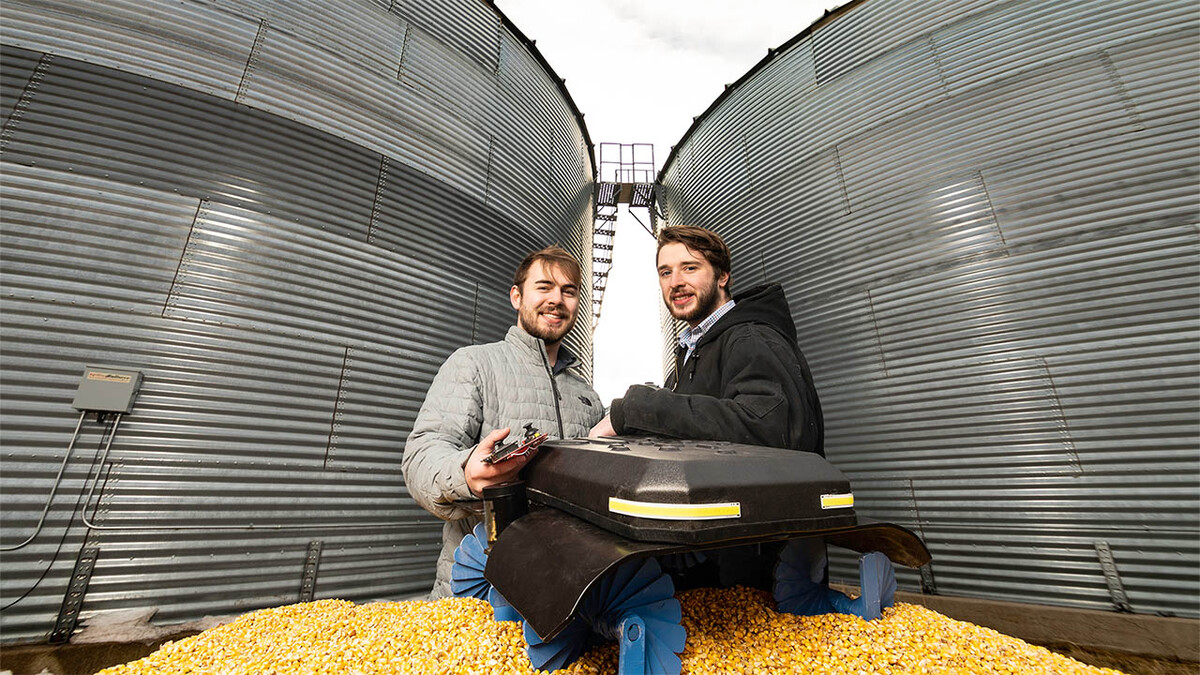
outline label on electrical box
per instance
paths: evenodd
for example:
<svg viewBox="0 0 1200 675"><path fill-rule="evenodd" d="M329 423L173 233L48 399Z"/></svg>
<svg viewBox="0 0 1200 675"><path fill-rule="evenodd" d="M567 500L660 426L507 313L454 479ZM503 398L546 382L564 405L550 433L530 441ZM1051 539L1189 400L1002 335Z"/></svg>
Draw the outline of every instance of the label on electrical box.
<svg viewBox="0 0 1200 675"><path fill-rule="evenodd" d="M105 366L94 367L88 366L84 371L72 405L77 410L101 413L113 412L128 413L132 411L134 401L143 378L141 371Z"/></svg>
<svg viewBox="0 0 1200 675"><path fill-rule="evenodd" d="M106 373L93 371L89 371L86 376L88 380L121 383L128 383L132 381L132 376L114 373Z"/></svg>

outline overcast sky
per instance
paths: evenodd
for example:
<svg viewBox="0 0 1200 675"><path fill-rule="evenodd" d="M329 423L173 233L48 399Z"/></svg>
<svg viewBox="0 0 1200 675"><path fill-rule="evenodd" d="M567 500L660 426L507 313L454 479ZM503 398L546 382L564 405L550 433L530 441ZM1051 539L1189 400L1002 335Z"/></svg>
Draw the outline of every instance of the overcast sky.
<svg viewBox="0 0 1200 675"><path fill-rule="evenodd" d="M736 81L767 54L767 50L785 42L842 2L814 0L587 0L495 0L498 7L531 40L561 78L582 113L594 143L654 143L656 172L697 115L702 114L728 83ZM654 240L622 207L614 245L613 262L598 329L594 337L594 384L606 406L632 383L663 381L659 322L661 300L654 271ZM644 208L636 215L650 225Z"/></svg>

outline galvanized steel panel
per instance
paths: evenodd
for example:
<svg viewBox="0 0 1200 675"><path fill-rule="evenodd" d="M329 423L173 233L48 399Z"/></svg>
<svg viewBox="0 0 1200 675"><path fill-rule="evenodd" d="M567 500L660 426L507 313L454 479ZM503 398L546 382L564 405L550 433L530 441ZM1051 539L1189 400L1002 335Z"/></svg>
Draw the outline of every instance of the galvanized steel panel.
<svg viewBox="0 0 1200 675"><path fill-rule="evenodd" d="M1043 240L1080 241L1121 228L1144 228L1167 224L1185 225L1194 221L1188 210L1194 199L1197 174L1194 154L1188 146L1200 125L1194 121L1160 125L1153 136L1138 134L1113 142L1084 144L993 167L981 172L1002 235L1011 246L1032 246ZM1037 180L1048 173L1064 176L1053 184Z"/></svg>
<svg viewBox="0 0 1200 675"><path fill-rule="evenodd" d="M476 196L485 197L491 137L488 132L498 126L519 145L536 140L553 161L533 164L562 172L572 187L591 173L589 151L558 86L547 79L522 42L503 29L498 11L483 1L468 0L453 9L417 3L387 9L376 3L336 5L261 1L204 5L192 3L155 3L150 27L144 27L145 2L118 2L101 5L17 6L25 11L6 23L5 36L13 35L15 44L142 74L237 101L355 142L433 175ZM487 96L497 85L501 40L510 43L510 58L519 61L502 75L536 82L537 96L555 105L556 118L519 126L510 123L520 113L502 95ZM227 44L193 38L216 25ZM548 196L563 180L562 176L547 185ZM146 56L162 52L174 62ZM323 21L309 20L318 7ZM538 72L532 77L522 70L531 68ZM113 33L127 39L113 43Z"/></svg>
<svg viewBox="0 0 1200 675"><path fill-rule="evenodd" d="M840 183L827 162L813 162L814 183L809 182L807 172L798 172L801 190L790 190L791 195L780 197L780 209L787 208L788 216L808 220L813 224L807 235L760 252L769 274L782 280L795 275L795 281L803 285L805 298L819 298L827 293L844 294L848 278L860 285L923 272L966 259L989 258L1003 255L1003 239L995 221L982 180L978 176L964 175L948 178L943 185L877 203L848 215L839 194ZM822 261L822 265L797 270L789 263L798 256ZM879 228L881 221L904 227ZM823 191L809 189L809 185L827 188ZM812 196L823 193L825 200Z"/></svg>
<svg viewBox="0 0 1200 675"><path fill-rule="evenodd" d="M560 172L566 182L577 183L579 176L573 169L577 166L586 171L583 159L577 151L579 142L586 140L583 130L571 122L572 111L568 101L552 93L563 83L552 74L539 67L536 57L527 50L516 36L505 33L501 43L501 57L498 74L502 83L510 93L512 103L537 124L530 124L522 130L526 133L537 134L546 145L545 151L557 161L547 163L547 170Z"/></svg>
<svg viewBox="0 0 1200 675"><path fill-rule="evenodd" d="M368 239L374 245L410 256L418 251L422 260L449 267L465 259L476 260L500 259L519 260L527 251L543 246L545 239L529 228L489 209L481 202L456 191L448 190L434 178L384 157L380 180L376 193L376 207ZM475 281L502 277L506 296L511 272L500 274L498 269L485 274L467 273ZM466 292L470 299L474 297L474 289L454 289L454 297ZM440 299L444 292L428 289L430 300ZM440 228L429 228L428 223L434 219L445 220ZM488 232L491 236L484 238L473 235L480 230ZM506 321L512 319L509 308Z"/></svg>
<svg viewBox="0 0 1200 675"><path fill-rule="evenodd" d="M3 229L0 236L4 268L0 273L7 295L43 301L106 306L131 312L160 313L175 275L180 250L188 237L189 227L200 201L196 198L97 178L72 175L70 184L61 182L62 174L50 169L9 164L5 166L4 185L5 208ZM80 206L87 205L86 218L81 218Z"/></svg>
<svg viewBox="0 0 1200 675"><path fill-rule="evenodd" d="M436 370L453 348L500 338L515 318L507 299L511 271L525 252L557 240L582 257L590 240L592 170L587 135L560 85L485 2L418 12L420 28L385 2L287 3L21 3L5 10L2 104L5 111L2 258L3 495L2 631L6 642L44 641L55 626L76 558L84 548L100 551L81 615L86 621L120 608L159 607L156 621L171 622L297 601L310 541L322 544L315 596L366 599L411 597L429 590L440 545L440 523L408 498L398 467L404 441ZM78 415L69 407L84 364L125 366L146 375L133 414L123 419L106 456L111 424L87 420L69 458L65 453ZM490 151L496 142L535 162L489 187ZM587 313L568 341L591 372ZM481 65L480 31L493 31L491 65ZM500 31L509 42L510 64L498 74ZM403 72L406 39L420 68ZM41 531L37 520L54 489Z"/></svg>
<svg viewBox="0 0 1200 675"><path fill-rule="evenodd" d="M868 0L864 2L848 4L837 18L813 33L812 40L817 80L824 84L867 64L873 59L899 45L926 34L937 25L955 22L997 4L990 0ZM1013 5L1018 3L1007 3L1007 11L1014 11Z"/></svg>
<svg viewBox="0 0 1200 675"><path fill-rule="evenodd" d="M1131 115L1120 91L1112 87L1105 64L1098 56L1089 54L1050 64L1017 77L1001 81L989 88L988 96L949 100L934 108L917 111L839 144L838 149L851 210L860 208L882 191L911 189L916 181L938 180L940 174L1007 161L1060 146L1133 133L1143 128L1138 117ZM914 166L937 167L937 171L912 172ZM877 160L885 151L892 161L884 163ZM992 131L985 135L975 131L983 125Z"/></svg>
<svg viewBox="0 0 1200 675"><path fill-rule="evenodd" d="M587 185L581 180L569 181L565 177L552 175L542 164L543 159L540 153L524 144L537 138L498 138L494 140L491 156L487 204L506 213L525 214L544 212L556 208L556 204L578 203L577 194ZM531 176L547 189L538 193L519 190L519 177L523 175ZM535 232L546 232L552 226L537 222L528 222L524 224Z"/></svg>
<svg viewBox="0 0 1200 675"><path fill-rule="evenodd" d="M931 34L947 88L953 96L1001 78L1011 77L1049 61L1075 56L1125 50L1130 39L1146 40L1162 48L1164 33L1179 30L1180 24L1195 20L1195 8L1182 3L1075 2L1067 12L1052 3L1036 2L998 3ZM1195 31L1183 31L1195 38Z"/></svg>
<svg viewBox="0 0 1200 675"><path fill-rule="evenodd" d="M208 5L191 2L149 4L135 0L107 0L103 2L35 1L14 0L5 3L4 44L81 60L101 66L146 76L160 82L180 85L205 94L232 99L235 95L260 26L258 20L225 12Z"/></svg>
<svg viewBox="0 0 1200 675"><path fill-rule="evenodd" d="M373 198L378 156L355 145L279 118L237 107L219 99L98 66L57 58L51 65L16 133L4 147L7 161L108 178L201 197L210 197L297 218L318 219L324 227L365 232ZM256 177L253 183L243 179L248 175Z"/></svg>
<svg viewBox="0 0 1200 675"><path fill-rule="evenodd" d="M384 77L346 61L329 62L327 55L299 39L280 31L268 30L238 100L248 105L277 113L341 137L356 139L383 154L421 169L478 199L483 197L487 163L487 137L483 129L439 108L431 93L416 91L393 76Z"/></svg>
<svg viewBox="0 0 1200 675"><path fill-rule="evenodd" d="M337 59L326 57L326 63L330 64L340 59L354 62L359 69L371 69L381 76L395 76L404 45L408 23L400 16L389 11L390 1L380 0L370 3L331 3L320 0L215 0L211 4L230 14L241 16L258 24L265 22L271 31L282 31L310 43L321 50L337 54Z"/></svg>
<svg viewBox="0 0 1200 675"><path fill-rule="evenodd" d="M794 112L789 118L770 113L775 106L757 107L761 112L750 116L753 122L747 125L747 143L759 183L774 183L766 173L777 167L769 162L779 153L788 151L797 161L818 149L825 150L831 143L855 139L883 122L924 107L947 95L940 73L937 55L929 40L918 38L902 44L831 82L818 84L807 79L797 81L792 92L796 98L787 103ZM785 86L793 77L789 74L796 70L806 73L816 65L807 40L796 45L780 56L782 70L777 74L773 68L757 74L748 84L760 79ZM856 102L840 115L831 117L827 113L828 109L842 106L847 99ZM897 68L910 73L906 78L895 78Z"/></svg>
<svg viewBox="0 0 1200 675"><path fill-rule="evenodd" d="M1195 56L1200 47L1200 36L1195 28L1195 13L1189 16L1185 13L1177 17L1173 24L1176 30L1136 39L1107 49L1104 53L1114 85L1122 90L1133 107L1132 111L1145 125L1165 126L1175 122L1195 124L1199 114L1191 91L1179 83L1195 83L1200 76L1200 67ZM1164 63L1172 64L1170 68L1163 68Z"/></svg>
<svg viewBox="0 0 1200 675"><path fill-rule="evenodd" d="M400 79L406 86L423 93L430 102L441 107L447 114L462 115L474 122L488 122L504 115L499 109L510 103L501 94L501 86L496 77L495 69L486 69L459 51L444 43L422 28L414 27L409 30L404 46L403 60L400 66ZM453 77L447 77L447 73L453 73Z"/></svg>
<svg viewBox="0 0 1200 675"><path fill-rule="evenodd" d="M6 126L15 108L27 89L35 89L37 85L34 76L42 59L42 53L12 47L4 46L0 54L4 67L0 74L0 126Z"/></svg>
<svg viewBox="0 0 1200 675"><path fill-rule="evenodd" d="M1094 546L1107 541L1135 612L1195 615L1200 589L1200 457L1200 357L1200 290L1196 146L1200 133L1197 15L1188 3L1084 2L908 3L865 0L848 6L789 43L720 98L675 149L659 180L667 224L704 223L726 234L734 252L734 285L774 279L784 285L823 402L828 456L851 476L863 513L909 525L924 536L934 555L932 579L941 593L1103 609L1113 606ZM839 552L833 559L833 578L856 581L855 560ZM900 583L915 588L919 577L905 571Z"/></svg>
<svg viewBox="0 0 1200 675"><path fill-rule="evenodd" d="M166 318L204 321L330 342L369 340L383 342L404 340L430 344L467 344L470 336L459 326L442 325L444 314L471 314L474 296L466 282L433 273L408 252L380 258L377 249L363 242L348 241L341 233L328 233L311 227L207 201L198 210L162 315Z"/></svg>
<svg viewBox="0 0 1200 675"><path fill-rule="evenodd" d="M827 427L836 432L837 465L850 474L867 480L903 477L908 480L950 478L973 481L984 470L988 476L1020 479L1053 475L1079 475L1081 468L1056 398L1052 381L1044 364L1031 359L1014 359L990 364L966 364L937 373L924 371L887 377L860 396L843 387L830 387L830 395L822 397L823 408L828 401ZM937 411L918 417L913 410ZM901 447L904 452L888 452Z"/></svg>
<svg viewBox="0 0 1200 675"><path fill-rule="evenodd" d="M500 41L506 33L501 30L500 14L490 3L479 0L441 0L435 3L424 0L393 0L393 10L419 26L429 31L471 58L484 68L493 71L497 68Z"/></svg>

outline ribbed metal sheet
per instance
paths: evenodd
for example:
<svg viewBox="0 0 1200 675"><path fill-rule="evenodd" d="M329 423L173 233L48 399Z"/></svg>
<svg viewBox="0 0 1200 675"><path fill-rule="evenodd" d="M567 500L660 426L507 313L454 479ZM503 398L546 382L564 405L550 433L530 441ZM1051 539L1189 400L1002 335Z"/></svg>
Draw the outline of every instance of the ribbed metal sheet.
<svg viewBox="0 0 1200 675"><path fill-rule="evenodd" d="M9 119L21 98L22 93L33 79L42 58L42 53L15 48L5 48L3 53L4 67L0 74L0 101L4 102L0 110L0 127L7 125Z"/></svg>
<svg viewBox="0 0 1200 675"><path fill-rule="evenodd" d="M1094 546L1107 541L1135 612L1196 616L1200 593L1200 354L1200 240L1197 233L1200 124L1197 15L1190 3L1085 2L927 3L869 0L848 5L757 67L715 103L679 144L659 178L667 224L699 223L719 229L734 248L734 288L768 280L784 284L823 403L828 456L851 476L863 512L912 527L924 536L934 555L933 580L940 593L1104 609L1113 606ZM854 562L839 554L832 575L854 582ZM901 585L917 588L918 575L904 571Z"/></svg>
<svg viewBox="0 0 1200 675"><path fill-rule="evenodd" d="M254 107L271 110L342 137L364 137L365 142L395 160L415 166L477 198L483 197L486 173L488 140L484 130L440 109L438 100L404 85L399 79L359 68L352 62L342 61L337 68L327 65L328 56L297 37L270 28L262 42L253 71L247 74L245 88L238 100Z"/></svg>
<svg viewBox="0 0 1200 675"><path fill-rule="evenodd" d="M356 3L331 3L320 0L216 0L208 4L256 25L261 32L264 19L269 30L281 32L326 52L336 53L338 59L353 62L357 69L368 69L383 77L395 77L405 49L406 31L410 24L400 14L389 12L390 0ZM354 40L347 40L346 35L354 35ZM329 59L324 65L333 65Z"/></svg>
<svg viewBox="0 0 1200 675"><path fill-rule="evenodd" d="M816 77L823 84L866 65L870 61L901 44L914 40L926 39L930 29L942 24L955 23L970 15L982 12L998 4L991 0L909 0L905 2L892 2L884 13L873 7L859 12L856 6L812 35L812 49L815 55Z"/></svg>
<svg viewBox="0 0 1200 675"><path fill-rule="evenodd" d="M319 221L321 226L364 238L374 196L379 156L349 142L313 131L303 125L241 108L224 100L117 71L59 57L31 97L32 103L4 148L6 161L74 173L107 177L118 181L227 202L294 218ZM153 124L146 123L147 110L158 111Z"/></svg>
<svg viewBox="0 0 1200 675"><path fill-rule="evenodd" d="M452 7L415 2L388 9L379 3L363 2L336 5L259 0L251 3L154 3L154 12L145 12L145 2L128 1L109 3L18 3L6 9L5 44L72 57L181 85L288 118L345 139L423 171L476 197L487 198L518 221L527 215L528 190L487 184L491 148L498 142L511 146L507 156L529 149L540 151L539 160L517 170L517 177L534 168L549 172L541 199L559 211L558 195L573 197L583 176L591 170L589 153L571 106L519 38L504 30L498 10L482 0L461 0ZM521 128L510 123L519 114L533 115L536 121ZM522 94L510 95L501 91L517 79L523 82ZM501 66L501 43L506 44L512 66ZM526 99L537 99L532 109Z"/></svg>
<svg viewBox="0 0 1200 675"><path fill-rule="evenodd" d="M177 84L201 93L232 99L236 94L259 27L259 20L219 11L198 3L157 4L150 12L146 3L133 0L107 0L103 2L38 1L14 0L5 4L4 44L41 52L71 57L105 67L143 75L165 83Z"/></svg>
<svg viewBox="0 0 1200 675"><path fill-rule="evenodd" d="M435 35L442 41L472 59L485 69L494 72L497 68L499 53L499 45L505 33L501 29L502 22L499 11L487 3L475 0L441 0L437 3L424 0L400 0L392 2L396 12Z"/></svg>
<svg viewBox="0 0 1200 675"><path fill-rule="evenodd" d="M590 237L593 169L586 130L560 84L495 8L486 2L391 7L385 2L262 2L16 3L5 7L0 108L4 113L0 281L3 460L1 619L4 642L45 641L56 625L76 560L84 549L99 549L81 617L96 621L111 609L158 607L157 622L172 622L297 601L310 542L322 543L316 596L365 600L419 596L431 587L441 524L409 500L399 469L404 440L438 366L458 346L500 339L514 318L507 296L513 268L527 251L558 240L582 258ZM146 375L133 414L122 420L105 457L112 424L86 420L70 457L65 455L78 415L69 407L85 365L124 366ZM586 314L569 341L590 373L590 332ZM491 174L493 149L535 161L508 165L502 181ZM511 53L504 73L498 72L501 39ZM44 525L37 522L53 490Z"/></svg>

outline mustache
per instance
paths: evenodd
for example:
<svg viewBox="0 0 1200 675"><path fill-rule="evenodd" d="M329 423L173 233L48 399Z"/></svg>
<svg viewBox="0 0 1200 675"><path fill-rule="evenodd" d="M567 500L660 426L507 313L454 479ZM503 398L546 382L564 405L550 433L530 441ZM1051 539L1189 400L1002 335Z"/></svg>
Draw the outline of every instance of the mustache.
<svg viewBox="0 0 1200 675"><path fill-rule="evenodd" d="M565 320L570 318L570 313L566 308L559 304L555 303L548 303L548 304L535 308L535 312L539 314L551 314L557 317Z"/></svg>

